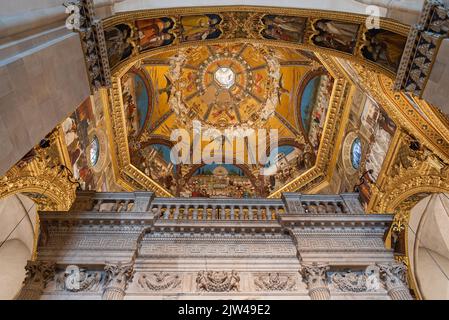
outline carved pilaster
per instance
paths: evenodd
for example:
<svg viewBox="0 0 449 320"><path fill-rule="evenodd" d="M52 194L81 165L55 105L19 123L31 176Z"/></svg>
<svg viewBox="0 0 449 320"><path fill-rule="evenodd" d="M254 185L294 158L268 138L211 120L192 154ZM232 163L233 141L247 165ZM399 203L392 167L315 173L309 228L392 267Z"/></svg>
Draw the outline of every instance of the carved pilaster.
<svg viewBox="0 0 449 320"><path fill-rule="evenodd" d="M35 261L28 261L28 262L25 268L26 270L26 277L23 283L23 287L17 299L18 300L39 300L48 282L54 278L55 272L55 264L51 262Z"/></svg>
<svg viewBox="0 0 449 320"><path fill-rule="evenodd" d="M307 285L307 286L311 300L330 300L330 291L328 285L327 272L330 268L328 264L322 264L314 263L308 264L302 263L300 272L302 276L303 280Z"/></svg>
<svg viewBox="0 0 449 320"><path fill-rule="evenodd" d="M384 284L387 291L392 300L414 300L410 293L409 289L407 285L406 277L407 269L403 263L395 262L394 263L384 264L377 264L380 270L380 276L381 280Z"/></svg>
<svg viewBox="0 0 449 320"><path fill-rule="evenodd" d="M134 274L134 268L133 270L134 263L126 263L124 264L119 262L118 264L106 264L104 270L105 268L106 277L105 286L102 298L104 300L123 300L129 282L131 281Z"/></svg>

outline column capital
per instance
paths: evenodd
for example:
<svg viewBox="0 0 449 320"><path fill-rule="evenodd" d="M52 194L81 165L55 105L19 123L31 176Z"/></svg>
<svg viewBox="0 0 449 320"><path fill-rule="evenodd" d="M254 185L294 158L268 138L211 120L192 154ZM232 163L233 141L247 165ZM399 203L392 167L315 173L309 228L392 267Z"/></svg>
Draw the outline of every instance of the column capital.
<svg viewBox="0 0 449 320"><path fill-rule="evenodd" d="M386 288L388 293L392 300L413 300L408 287L406 277L407 268L405 264L401 262L392 262L394 263L382 264L376 264L379 268L380 272L380 279L384 284Z"/></svg>
<svg viewBox="0 0 449 320"><path fill-rule="evenodd" d="M300 273L302 276L304 281L307 285L309 290L318 287L327 287L327 272L330 268L329 264L325 263L320 263L314 262L312 263L302 263L301 266Z"/></svg>
<svg viewBox="0 0 449 320"><path fill-rule="evenodd" d="M381 264L376 264L379 268L380 272L380 278L384 283L388 291L398 288L407 287L407 282L406 278L407 272L407 267L401 262L391 262L393 263Z"/></svg>
<svg viewBox="0 0 449 320"><path fill-rule="evenodd" d="M128 284L132 279L134 274L134 262L126 263L119 262L116 264L110 263L106 263L104 268L106 275L104 292L103 293L103 299L108 300L120 300L124 298L125 294Z"/></svg>
<svg viewBox="0 0 449 320"><path fill-rule="evenodd" d="M40 285L44 288L50 280L54 278L55 272L55 262L39 261L28 261L25 267L26 272L26 276L23 285Z"/></svg>

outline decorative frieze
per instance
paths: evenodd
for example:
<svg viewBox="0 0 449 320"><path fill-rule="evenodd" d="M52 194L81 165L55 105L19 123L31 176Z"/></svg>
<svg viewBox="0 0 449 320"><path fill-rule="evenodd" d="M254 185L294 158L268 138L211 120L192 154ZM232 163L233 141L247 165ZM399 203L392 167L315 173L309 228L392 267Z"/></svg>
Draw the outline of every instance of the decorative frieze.
<svg viewBox="0 0 449 320"><path fill-rule="evenodd" d="M65 270L58 273L55 277L56 286L57 290L64 290L72 292L85 292L90 291L94 292L99 290L102 284L103 278L102 272L94 271L88 271L75 265L68 265Z"/></svg>
<svg viewBox="0 0 449 320"><path fill-rule="evenodd" d="M181 277L179 274L160 271L160 272L147 273L143 273L139 275L137 282L141 289L152 291L168 291L180 288L181 282Z"/></svg>
<svg viewBox="0 0 449 320"><path fill-rule="evenodd" d="M254 284L257 291L292 291L296 289L296 279L295 275L276 272L270 272L268 273L256 274L254 278Z"/></svg>
<svg viewBox="0 0 449 320"><path fill-rule="evenodd" d="M238 273L234 271L229 272L219 271L199 271L196 278L197 288L198 291L213 292L225 292L240 291L240 277Z"/></svg>
<svg viewBox="0 0 449 320"><path fill-rule="evenodd" d="M369 265L365 271L358 271L336 272L331 274L329 278L331 283L338 291L347 292L370 292L379 290L381 288L379 276L379 268L373 265Z"/></svg>

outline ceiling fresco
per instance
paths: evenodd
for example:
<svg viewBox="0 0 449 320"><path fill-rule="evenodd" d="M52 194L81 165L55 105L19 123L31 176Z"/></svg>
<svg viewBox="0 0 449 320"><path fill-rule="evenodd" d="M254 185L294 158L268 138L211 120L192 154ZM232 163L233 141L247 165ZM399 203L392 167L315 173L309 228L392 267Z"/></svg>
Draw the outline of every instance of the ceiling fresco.
<svg viewBox="0 0 449 320"><path fill-rule="evenodd" d="M291 9L247 7L243 6L238 8L234 7L202 8L187 8L175 10L173 15L167 14L170 10L154 10L151 14L140 12L120 14L102 21L108 54L109 65L112 71L134 60L140 55L159 49L180 45L214 42L246 39L252 42L261 42L272 45L289 45L304 49L340 56L352 57L360 61L380 67L390 74L396 73L405 47L408 28L389 20L382 19L381 28L369 30L366 26L366 17L355 15L346 15L342 13Z"/></svg>
<svg viewBox="0 0 449 320"><path fill-rule="evenodd" d="M267 196L307 170L314 166L318 151L334 84L334 80L313 53L285 48L277 48L256 44L228 44L226 45L196 46L183 49L169 51L146 58L129 69L120 79L123 109L126 123L130 162L134 167L174 196L246 197ZM173 146L170 136L174 129L186 129L193 136L192 125L197 120L205 130L213 128L221 130L278 129L279 140L278 158L262 164L237 164L236 157L249 159L251 151L248 145L232 147L233 164L222 165L218 163L174 164L170 158L170 151ZM260 176L260 166L275 174ZM204 140L202 144L202 151L211 143L224 143Z"/></svg>

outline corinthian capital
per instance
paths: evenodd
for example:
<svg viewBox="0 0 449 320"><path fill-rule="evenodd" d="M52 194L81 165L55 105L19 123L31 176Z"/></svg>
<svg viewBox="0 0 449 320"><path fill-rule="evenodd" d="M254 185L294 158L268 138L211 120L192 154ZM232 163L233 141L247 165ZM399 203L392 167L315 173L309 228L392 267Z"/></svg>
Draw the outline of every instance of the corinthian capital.
<svg viewBox="0 0 449 320"><path fill-rule="evenodd" d="M327 287L327 272L330 267L327 263L319 263L313 262L315 263L305 263L301 264L300 272L303 278L303 280L307 285L309 290L313 288L320 287Z"/></svg>
<svg viewBox="0 0 449 320"><path fill-rule="evenodd" d="M24 282L23 281L24 286L39 286L44 288L50 280L54 278L55 272L55 263L51 262L39 261L28 261L28 262L25 268L26 272L26 276Z"/></svg>
<svg viewBox="0 0 449 320"><path fill-rule="evenodd" d="M119 288L126 291L127 284L132 278L134 274L133 263L123 263L119 262L118 264L113 264L107 263L104 268L106 275L106 280L105 285L108 287L114 287Z"/></svg>
<svg viewBox="0 0 449 320"><path fill-rule="evenodd" d="M403 263L399 262L393 262L395 263L381 264L377 264L380 270L380 277L383 282L388 290L390 290L402 287L407 287L406 275L407 271L407 267Z"/></svg>

